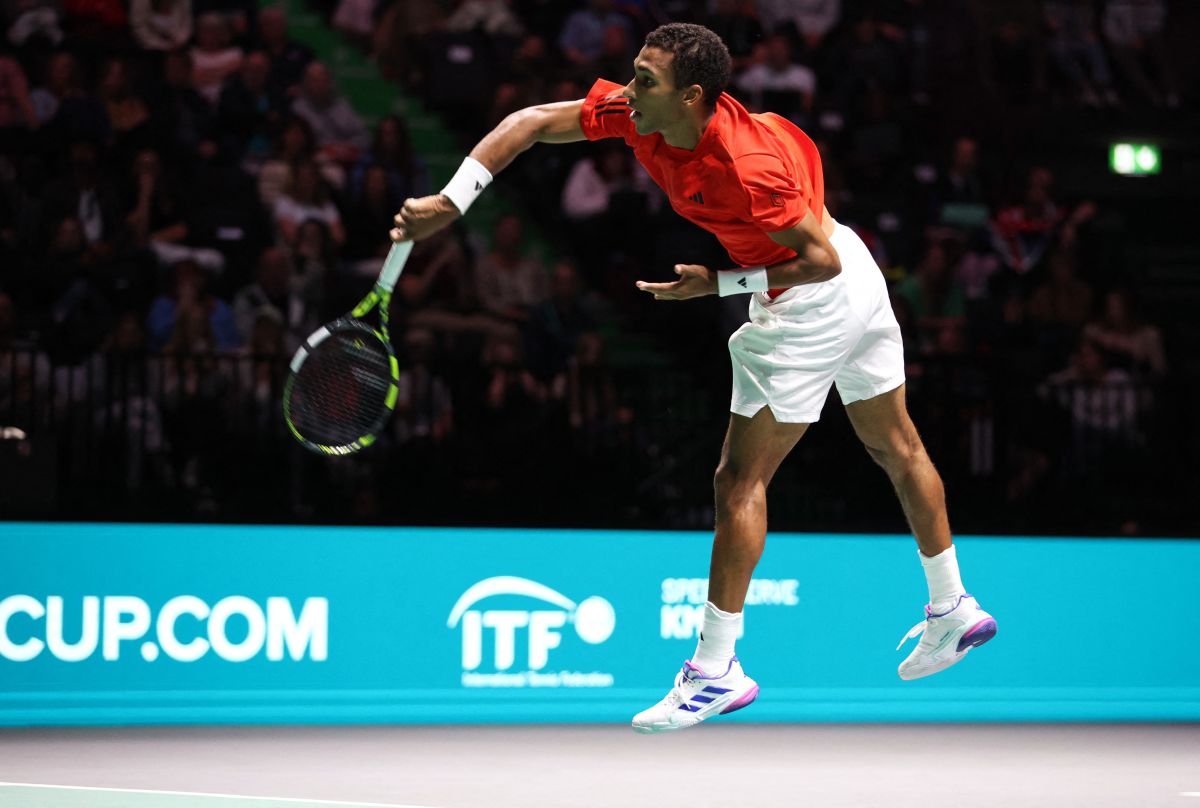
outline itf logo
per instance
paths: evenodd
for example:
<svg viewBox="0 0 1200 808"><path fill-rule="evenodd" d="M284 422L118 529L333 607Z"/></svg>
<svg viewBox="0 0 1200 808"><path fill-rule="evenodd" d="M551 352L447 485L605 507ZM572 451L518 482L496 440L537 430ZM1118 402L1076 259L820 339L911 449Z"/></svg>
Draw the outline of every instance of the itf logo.
<svg viewBox="0 0 1200 808"><path fill-rule="evenodd" d="M612 635L616 622L615 612L610 602L599 596L591 596L577 603L543 584L520 577L498 576L481 580L470 587L458 598L446 622L449 629L461 627L462 645L462 685L471 687L611 687L614 677L609 673L559 670L543 672L550 662L550 652L562 646L564 625L573 624L574 634L586 644L595 645L605 642ZM486 599L500 596L529 598L554 607L550 609L480 609L476 606ZM487 638L491 638L491 663L485 666L484 652ZM523 639L521 656L518 661L518 642ZM496 672L479 672L480 667L492 668Z"/></svg>

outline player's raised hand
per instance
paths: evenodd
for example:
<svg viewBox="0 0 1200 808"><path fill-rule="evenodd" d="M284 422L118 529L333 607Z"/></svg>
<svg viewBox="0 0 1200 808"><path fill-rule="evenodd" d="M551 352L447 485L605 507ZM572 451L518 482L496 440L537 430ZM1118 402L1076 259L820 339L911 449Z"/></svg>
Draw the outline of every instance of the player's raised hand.
<svg viewBox="0 0 1200 808"><path fill-rule="evenodd" d="M437 194L424 197L406 199L401 210L394 218L395 228L390 231L391 241L398 242L410 240L418 241L426 238L450 224L461 216L459 210L449 198L443 194Z"/></svg>
<svg viewBox="0 0 1200 808"><path fill-rule="evenodd" d="M673 268L679 279L669 283L653 283L642 281L636 283L637 288L653 295L656 300L683 300L717 293L716 274L702 265L677 265Z"/></svg>

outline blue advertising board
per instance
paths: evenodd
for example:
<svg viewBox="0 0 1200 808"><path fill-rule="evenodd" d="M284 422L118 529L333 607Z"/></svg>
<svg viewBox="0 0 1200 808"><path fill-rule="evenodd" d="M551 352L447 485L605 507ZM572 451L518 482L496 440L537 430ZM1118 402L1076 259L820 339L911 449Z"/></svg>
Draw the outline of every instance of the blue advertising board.
<svg viewBox="0 0 1200 808"><path fill-rule="evenodd" d="M359 723L622 722L663 696L681 662L692 653L705 599L710 536L704 533L449 529L42 524L0 526L0 725L164 723ZM1200 541L962 537L957 540L965 583L1000 623L997 638L948 671L912 683L898 680L896 642L921 616L927 594L911 536L772 534L751 588L738 655L763 688L758 703L728 720L782 721L1200 720L1200 599L1196 598Z"/></svg>

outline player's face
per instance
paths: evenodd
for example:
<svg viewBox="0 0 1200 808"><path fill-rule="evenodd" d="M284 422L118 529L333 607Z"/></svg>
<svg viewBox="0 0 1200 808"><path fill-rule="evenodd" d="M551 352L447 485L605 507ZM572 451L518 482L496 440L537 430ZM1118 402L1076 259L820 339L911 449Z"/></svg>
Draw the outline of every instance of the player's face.
<svg viewBox="0 0 1200 808"><path fill-rule="evenodd" d="M666 129L686 118L687 106L685 99L687 88L681 90L675 87L672 65L673 55L658 48L643 47L634 61L635 75L623 91L623 95L630 99L633 121L638 134L646 135Z"/></svg>

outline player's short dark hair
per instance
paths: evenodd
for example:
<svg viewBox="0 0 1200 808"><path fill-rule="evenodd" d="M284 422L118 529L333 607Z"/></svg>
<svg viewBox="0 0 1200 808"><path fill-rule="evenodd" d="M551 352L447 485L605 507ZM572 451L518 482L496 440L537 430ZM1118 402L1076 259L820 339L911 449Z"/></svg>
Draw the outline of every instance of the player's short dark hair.
<svg viewBox="0 0 1200 808"><path fill-rule="evenodd" d="M717 34L703 26L689 23L670 23L661 26L649 33L644 44L671 53L676 87L683 88L695 84L702 87L705 102L711 109L731 78L731 57L725 44Z"/></svg>

